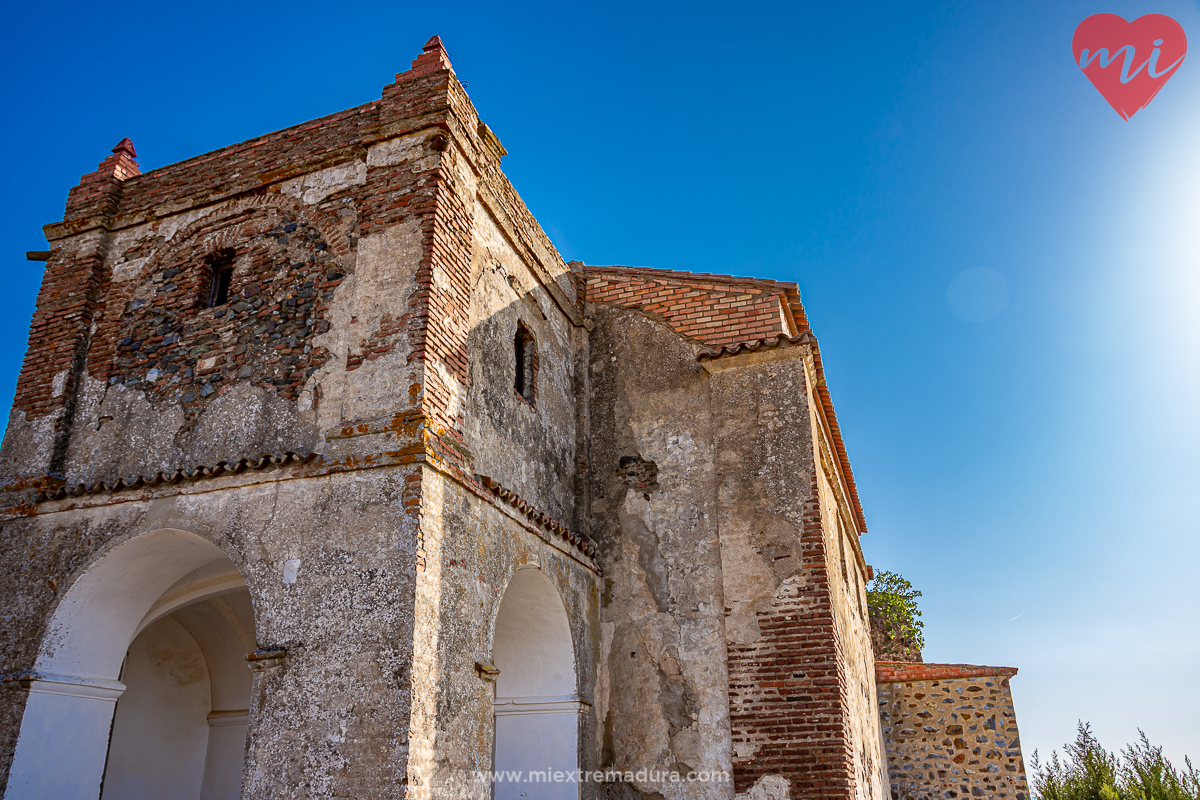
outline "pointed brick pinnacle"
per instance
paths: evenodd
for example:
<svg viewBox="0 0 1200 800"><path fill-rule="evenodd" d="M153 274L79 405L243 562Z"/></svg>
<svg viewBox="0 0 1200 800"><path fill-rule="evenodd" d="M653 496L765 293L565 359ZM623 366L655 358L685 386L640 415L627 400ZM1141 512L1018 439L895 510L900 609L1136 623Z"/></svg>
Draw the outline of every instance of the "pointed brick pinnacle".
<svg viewBox="0 0 1200 800"><path fill-rule="evenodd" d="M428 76L442 70L454 71L439 35L433 35L423 47L423 52L412 62L412 66L409 71L397 74L396 79L399 82L407 81Z"/></svg>
<svg viewBox="0 0 1200 800"><path fill-rule="evenodd" d="M129 137L125 137L113 148L111 152L118 155L123 153L127 155L131 158L136 158L137 154L133 143Z"/></svg>

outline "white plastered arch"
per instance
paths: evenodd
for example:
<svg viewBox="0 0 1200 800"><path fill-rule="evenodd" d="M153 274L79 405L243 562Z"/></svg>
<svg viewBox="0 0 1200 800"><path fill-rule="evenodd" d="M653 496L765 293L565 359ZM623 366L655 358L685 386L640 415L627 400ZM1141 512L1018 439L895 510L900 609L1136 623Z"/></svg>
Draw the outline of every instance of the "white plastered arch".
<svg viewBox="0 0 1200 800"><path fill-rule="evenodd" d="M527 568L517 570L507 586L496 620L493 638L493 662L501 671L496 684L496 698L543 697L560 697L564 699L577 699L575 660L569 621L564 605L553 583L538 569Z"/></svg>
<svg viewBox="0 0 1200 800"><path fill-rule="evenodd" d="M518 569L507 586L496 619L493 637L493 664L501 671L496 682L494 768L498 774L522 774L523 780L506 779L495 782L495 800L565 800L578 798L578 783L531 778L533 772L575 773L578 767L578 719L585 706L580 703L572 634L566 608L553 582L537 568Z"/></svg>
<svg viewBox="0 0 1200 800"><path fill-rule="evenodd" d="M114 707L125 686L118 681L126 651L137 633L158 618L188 602L245 584L232 561L220 548L196 534L174 529L161 529L141 534L120 544L97 559L73 583L56 608L39 649L5 797L9 800L55 797L61 800L95 800L99 795Z"/></svg>

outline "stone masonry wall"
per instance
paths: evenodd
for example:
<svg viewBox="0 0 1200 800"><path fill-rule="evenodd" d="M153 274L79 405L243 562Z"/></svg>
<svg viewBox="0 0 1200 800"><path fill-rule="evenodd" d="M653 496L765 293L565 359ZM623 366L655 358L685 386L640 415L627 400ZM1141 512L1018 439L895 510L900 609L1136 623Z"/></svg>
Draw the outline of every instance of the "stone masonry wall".
<svg viewBox="0 0 1200 800"><path fill-rule="evenodd" d="M6 674L30 669L54 604L103 549L162 522L161 508L184 508L170 523L217 541L247 577L264 643L288 646L287 665L262 677L264 693L252 716L247 791L255 796L394 797L407 780L412 609L416 578L426 570L425 532L456 539L468 519L449 514L432 499L459 490L486 515L500 511L575 555L574 568L594 577L593 547L558 521L575 517L576 375L583 331L578 282L498 168L503 147L477 116L436 37L378 101L141 175L126 141L73 191L63 221L46 227L52 249L0 461L5 503L0 579L17 605L0 638L0 666ZM473 371L499 359L472 331L500 330L517 316L487 301L472 311L473 280L500 261L520 280L524 319L544 345L537 418L524 431L476 437L488 476L478 475L464 437ZM316 595L254 594L257 576L281 569L282 560L296 560ZM229 257L235 265L228 304L204 308L213 259ZM6 774L20 720L21 707L8 704L0 720L0 774ZM480 374L479 393L511 387L511 377ZM593 600L571 608L578 625L596 617ZM493 552L495 569L512 569L503 549ZM499 288L493 274L479 294L492 297ZM279 492L247 488L284 481ZM537 474L525 467L534 461L553 465ZM434 475L428 504L421 481ZM502 429L506 418L477 417ZM517 442L528 450L508 462Z"/></svg>
<svg viewBox="0 0 1200 800"><path fill-rule="evenodd" d="M925 664L898 662L879 662L876 666L878 701L888 757L892 800L951 800L955 798L985 798L989 800L1027 800L1029 792L1009 680L1018 672L1015 668L949 664Z"/></svg>

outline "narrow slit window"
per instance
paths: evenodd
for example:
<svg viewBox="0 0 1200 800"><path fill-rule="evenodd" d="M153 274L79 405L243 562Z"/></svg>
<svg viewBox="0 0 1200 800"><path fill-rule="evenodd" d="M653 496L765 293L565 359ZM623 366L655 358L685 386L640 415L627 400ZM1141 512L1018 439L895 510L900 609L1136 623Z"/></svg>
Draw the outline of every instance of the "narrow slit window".
<svg viewBox="0 0 1200 800"><path fill-rule="evenodd" d="M531 403L534 399L535 373L535 358L536 352L534 339L528 330L523 324L519 323L514 339L515 374L514 389L522 398Z"/></svg>
<svg viewBox="0 0 1200 800"><path fill-rule="evenodd" d="M233 256L223 256L213 261L211 269L211 284L207 304L207 308L214 308L227 304L229 297L229 292L233 270Z"/></svg>

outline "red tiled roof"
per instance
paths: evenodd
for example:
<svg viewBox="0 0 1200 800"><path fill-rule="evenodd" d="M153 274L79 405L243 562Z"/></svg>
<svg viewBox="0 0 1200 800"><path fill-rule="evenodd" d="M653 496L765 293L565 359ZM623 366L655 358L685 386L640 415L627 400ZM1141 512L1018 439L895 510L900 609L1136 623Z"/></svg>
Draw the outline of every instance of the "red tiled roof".
<svg viewBox="0 0 1200 800"><path fill-rule="evenodd" d="M589 267L585 269L588 299L638 309L664 318L680 333L712 346L732 344L790 332L783 311L786 301L786 285L770 281L644 269L609 267Z"/></svg>
<svg viewBox="0 0 1200 800"><path fill-rule="evenodd" d="M737 346L784 336L794 338L811 332L796 283L744 277L641 268L606 266L585 266L587 301L608 303L645 312L662 318L678 332L721 352L736 352ZM813 338L812 342L817 378L816 394L821 404L822 417L828 428L831 445L836 453L860 532L866 532L865 521L849 461L825 380L820 354Z"/></svg>

